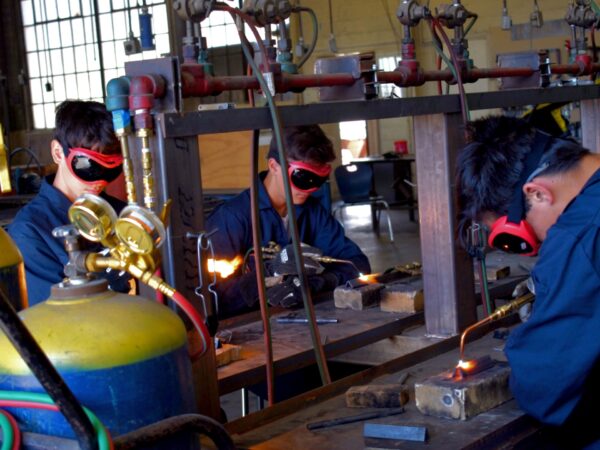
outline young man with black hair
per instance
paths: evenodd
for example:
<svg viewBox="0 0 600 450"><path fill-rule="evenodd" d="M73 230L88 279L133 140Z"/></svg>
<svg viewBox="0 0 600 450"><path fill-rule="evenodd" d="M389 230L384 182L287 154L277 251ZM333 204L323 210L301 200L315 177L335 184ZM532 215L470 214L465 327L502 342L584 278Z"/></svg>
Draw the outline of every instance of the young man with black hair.
<svg viewBox="0 0 600 450"><path fill-rule="evenodd" d="M505 349L511 368L511 389L521 408L543 423L550 426L551 448L578 448L588 446L600 446L600 429L596 424L596 406L600 398L598 379L600 372L600 157L572 141L555 138L532 128L525 121L503 117L492 117L473 122L470 127L470 142L458 157L457 166L460 217L459 230L463 238L471 222L481 222L490 229L489 245L507 251L530 255L540 254L532 273L536 296L530 318L511 333Z"/></svg>
<svg viewBox="0 0 600 450"><path fill-rule="evenodd" d="M124 203L103 193L105 187L119 176L122 170L122 157L119 143L113 131L112 118L103 104L97 102L66 100L57 107L54 133L50 146L52 159L57 166L57 172L42 181L40 191L33 200L21 209L7 230L23 254L25 265L29 307L49 298L51 285L60 282L64 277L64 266L69 260L62 240L52 237L52 230L56 227L69 224L68 210L75 198L86 193L103 196L118 211L123 208ZM120 277L115 272L108 278L112 289L125 292L129 290L128 277Z"/></svg>
<svg viewBox="0 0 600 450"><path fill-rule="evenodd" d="M300 239L304 243L319 249L327 256L351 261L354 265L338 263L328 265L322 274L308 275L311 292L315 293L332 289L340 284L358 276L357 269L364 273L370 273L370 266L367 258L357 245L345 236L342 227L311 193L319 189L328 178L331 171L330 162L335 159L332 143L317 125L286 128L284 132L289 168L288 176L290 180ZM231 260L237 256L242 257L253 248L251 214L250 190L246 190L221 206L209 217L206 227L209 231L218 230L212 239L217 258ZM290 243L289 224L281 167L276 143L273 138L268 153L268 170L260 174L259 193L259 212L261 227L262 246L267 246L270 240L284 247ZM221 316L229 316L257 306L258 298L255 272L242 274L240 270L235 278L225 280L218 285L220 312ZM299 286L293 284L293 278L289 278L284 284L267 293L270 303L291 306L301 302Z"/></svg>

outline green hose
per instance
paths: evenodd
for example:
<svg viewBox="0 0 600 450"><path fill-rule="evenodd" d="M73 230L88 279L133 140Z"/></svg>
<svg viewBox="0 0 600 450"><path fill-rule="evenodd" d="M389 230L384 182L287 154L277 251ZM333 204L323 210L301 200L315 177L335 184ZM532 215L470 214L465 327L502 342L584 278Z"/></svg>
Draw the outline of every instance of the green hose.
<svg viewBox="0 0 600 450"><path fill-rule="evenodd" d="M13 446L14 442L14 435L12 426L8 418L4 413L0 412L0 430L2 430L2 445L0 448L0 450L11 450Z"/></svg>
<svg viewBox="0 0 600 450"><path fill-rule="evenodd" d="M21 401L46 404L55 405L50 396L44 393L24 392L6 391L0 390L0 399L11 401ZM85 407L82 407L90 420L97 434L99 450L110 450L111 446L107 430L94 413ZM1 449L4 450L4 445Z"/></svg>

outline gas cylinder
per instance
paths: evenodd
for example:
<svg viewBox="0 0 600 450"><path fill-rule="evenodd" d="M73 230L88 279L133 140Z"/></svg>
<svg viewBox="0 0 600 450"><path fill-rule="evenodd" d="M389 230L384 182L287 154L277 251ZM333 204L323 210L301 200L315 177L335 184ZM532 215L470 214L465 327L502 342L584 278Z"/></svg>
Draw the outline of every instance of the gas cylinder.
<svg viewBox="0 0 600 450"><path fill-rule="evenodd" d="M13 307L17 310L27 307L27 296L25 276L25 270L22 255L15 244L4 229L0 228L0 288L6 293L10 300Z"/></svg>
<svg viewBox="0 0 600 450"><path fill-rule="evenodd" d="M163 305L138 297L110 291L104 279L88 280L73 282L67 281L53 286L48 300L20 312L19 315L80 402L96 414L114 437L169 417L194 412L194 400L192 379L185 326L178 316ZM44 392L42 388L6 337L0 333L0 390ZM61 415L53 412L29 409L11 409L23 431L69 438L74 436L69 425Z"/></svg>

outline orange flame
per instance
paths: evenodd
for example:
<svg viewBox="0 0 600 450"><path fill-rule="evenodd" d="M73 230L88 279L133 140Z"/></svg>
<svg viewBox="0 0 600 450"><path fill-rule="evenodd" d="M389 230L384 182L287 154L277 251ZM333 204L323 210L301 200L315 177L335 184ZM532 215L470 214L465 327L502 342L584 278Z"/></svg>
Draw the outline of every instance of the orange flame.
<svg viewBox="0 0 600 450"><path fill-rule="evenodd" d="M362 275L358 277L359 280L366 283L373 284L371 283L376 283L375 275L373 274L365 274L367 275Z"/></svg>
<svg viewBox="0 0 600 450"><path fill-rule="evenodd" d="M469 360L465 361L459 360L458 365L457 363L457 368L463 369L463 370L468 372L469 371L476 367L476 362L472 360Z"/></svg>
<svg viewBox="0 0 600 450"><path fill-rule="evenodd" d="M233 260L220 260L208 259L207 264L208 271L211 273L217 272L220 278L224 279L228 277L233 274L242 263L242 259L240 256L236 256Z"/></svg>

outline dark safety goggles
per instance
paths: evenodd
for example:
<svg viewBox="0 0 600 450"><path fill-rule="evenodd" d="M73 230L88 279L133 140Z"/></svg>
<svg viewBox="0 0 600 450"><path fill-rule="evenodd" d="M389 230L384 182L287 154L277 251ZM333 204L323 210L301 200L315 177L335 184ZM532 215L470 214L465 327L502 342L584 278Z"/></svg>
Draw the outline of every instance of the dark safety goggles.
<svg viewBox="0 0 600 450"><path fill-rule="evenodd" d="M69 148L69 152L67 158L67 165L75 176L85 183L94 184L101 182L107 184L115 180L122 172L123 157L119 154L114 154L108 155L83 148Z"/></svg>
<svg viewBox="0 0 600 450"><path fill-rule="evenodd" d="M309 193L315 192L317 190L327 181L331 172L331 165L327 164L317 166L300 161L290 161L288 171L291 183L297 189Z"/></svg>
<svg viewBox="0 0 600 450"><path fill-rule="evenodd" d="M508 253L520 254L526 256L535 256L537 253L541 244L538 239L532 227L526 220L522 220L518 223L514 223L509 220L507 216L502 216L496 220L492 226L488 240L488 244L492 247Z"/></svg>

